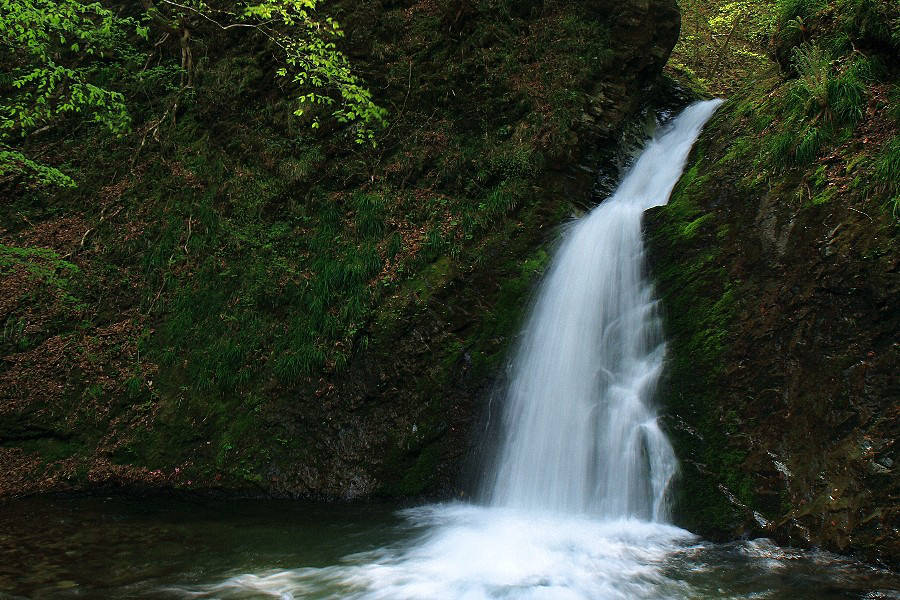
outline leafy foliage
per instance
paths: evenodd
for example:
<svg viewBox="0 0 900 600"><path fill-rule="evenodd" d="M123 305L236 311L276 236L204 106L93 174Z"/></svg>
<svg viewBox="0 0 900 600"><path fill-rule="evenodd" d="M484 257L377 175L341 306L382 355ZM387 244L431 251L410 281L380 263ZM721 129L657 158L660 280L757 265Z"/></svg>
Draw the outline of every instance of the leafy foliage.
<svg viewBox="0 0 900 600"><path fill-rule="evenodd" d="M84 183L79 190L57 195L45 213L36 191L25 193L6 214L36 223L67 207L83 212L85 198L99 197L111 216L76 251L81 261L104 266L77 279L83 296L99 299L78 322L120 313L122 303L153 319L152 332L141 345L141 357L161 367L152 388L167 399L182 398L178 414L221 412L226 421L233 406L245 407L248 394L313 387L318 377L335 377L382 323L401 318L408 305L422 305L450 274L450 264L477 264L490 269L498 254L484 251L485 239L498 244L535 206L535 180L551 160L562 160L577 142L571 131L593 87L615 60L607 23L584 17L576 6L557 6L535 23L512 15L498 22L495 5L478 5L479 15L466 15L459 43L447 44L446 28L432 15L410 18L403 7L355 17L354 43L371 34L371 57L361 69L376 72L397 115L376 148L349 143L366 124L362 116L340 128L335 109L350 109L334 80L295 81L280 42L298 27L297 9L316 21L312 4L293 3L289 12L246 11L233 2L155 2L147 8L150 46L139 67L114 80L128 99L134 129L125 143L79 131L72 145L60 144L68 168ZM318 85L335 103L293 100ZM338 43L337 27L322 19L325 44ZM455 19L455 11L435 5L428 9ZM500 331L481 340L493 349ZM510 324L521 304L509 302ZM266 77L283 67L283 77ZM135 157L133 146L147 142ZM319 131L307 126L320 118ZM539 225L526 227L541 236ZM554 199L555 210L568 210ZM381 20L372 33L372 18Z"/></svg>
<svg viewBox="0 0 900 600"><path fill-rule="evenodd" d="M60 287L65 286L69 276L78 272L78 267L70 262L59 257L58 253L46 248L23 248L10 246L0 243L0 274L5 274L18 267L24 268L30 276L43 281L53 286Z"/></svg>
<svg viewBox="0 0 900 600"><path fill-rule="evenodd" d="M314 107L325 107L339 124L352 124L357 143L374 143L376 130L386 125L386 111L374 103L371 93L353 72L346 56L337 47L335 42L345 35L338 22L331 17L318 15L317 0L271 0L263 2L248 0L233 2L196 0L157 0L156 4L147 0L148 15L165 29L179 37L182 47L182 67L189 72L194 67L189 41L192 32L208 25L223 31L233 29L249 31L260 35L268 41L279 56L278 76L286 79L298 88L296 116L312 113L311 127L320 127L320 117Z"/></svg>
<svg viewBox="0 0 900 600"><path fill-rule="evenodd" d="M374 144L376 130L385 125L386 111L375 104L371 94L352 71L348 60L335 43L344 34L336 20L316 15L317 0L276 0L265 2L208 2L201 0L143 2L148 12L141 18L122 16L99 2L76 0L0 0L0 62L5 66L0 81L0 181L24 181L31 185L75 186L73 177L29 154L22 148L24 141L72 117L95 124L118 136L130 131L129 96L153 78L177 76L182 87L191 87L194 69L192 37L196 32L232 30L260 35L278 56L277 75L287 79L297 100L296 116L304 115L306 105L328 108L327 116L352 128L355 141ZM170 39L177 39L181 57L179 71L160 63L151 67L158 46ZM313 110L310 125L320 127L320 111ZM160 38L149 44L150 33Z"/></svg>
<svg viewBox="0 0 900 600"><path fill-rule="evenodd" d="M142 36L148 32L131 19L119 17L98 2L84 3L74 0L0 0L0 59L5 71L0 82L0 179L18 177L39 185L74 186L74 181L57 168L41 164L13 147L21 138L55 125L69 115L78 113L113 133L121 133L128 129L130 121L123 95L105 85L111 60L121 59L126 29L131 28Z"/></svg>
<svg viewBox="0 0 900 600"><path fill-rule="evenodd" d="M726 95L731 93L741 85L744 79L770 67L771 63L767 54L769 41L775 22L775 0L728 0L717 2L706 2L699 0L683 0L679 2L683 13L681 37L673 52L669 65L670 69L691 79L694 85L708 89L712 93Z"/></svg>

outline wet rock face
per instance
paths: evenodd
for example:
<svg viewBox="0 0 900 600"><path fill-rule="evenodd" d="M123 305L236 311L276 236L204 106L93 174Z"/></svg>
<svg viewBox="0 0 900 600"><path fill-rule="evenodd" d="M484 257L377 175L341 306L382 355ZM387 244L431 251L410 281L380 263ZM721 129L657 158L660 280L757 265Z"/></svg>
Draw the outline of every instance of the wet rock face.
<svg viewBox="0 0 900 600"><path fill-rule="evenodd" d="M726 113L709 127L694 155L693 163L670 205L651 214L647 222L650 255L665 307L670 344L669 373L662 394L666 420L684 467L677 509L680 521L697 532L720 536L763 535L794 544L819 546L896 563L900 550L900 509L896 501L900 480L897 440L900 433L900 382L896 376L900 357L900 258L892 215L880 209L879 201L848 194L838 201L816 204L795 191L802 183L787 176L771 185L747 185L738 169L722 159L736 133Z"/></svg>
<svg viewBox="0 0 900 600"><path fill-rule="evenodd" d="M584 115L585 129L595 137L608 136L616 131L623 120L647 99L639 92L655 81L661 68L666 62L678 38L680 30L681 17L676 4L667 0L635 0L615 3L602 1L586 3L588 9L599 19L610 22L611 37L621 48L617 60L619 71L617 78L598 81L590 96L590 103Z"/></svg>

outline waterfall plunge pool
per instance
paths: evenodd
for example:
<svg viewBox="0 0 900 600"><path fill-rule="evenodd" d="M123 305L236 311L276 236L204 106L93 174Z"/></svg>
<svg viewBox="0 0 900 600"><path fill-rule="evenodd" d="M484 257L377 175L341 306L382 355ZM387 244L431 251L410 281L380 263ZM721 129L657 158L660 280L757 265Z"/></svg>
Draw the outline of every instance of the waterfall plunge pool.
<svg viewBox="0 0 900 600"><path fill-rule="evenodd" d="M829 554L788 551L763 540L712 545L667 522L667 489L678 467L673 449L656 422L652 391L663 367L664 344L651 284L644 275L640 217L648 207L665 204L681 172L693 142L720 101L705 101L687 107L650 140L613 195L566 231L525 327L505 400L501 449L486 491L490 506L466 504L429 505L404 510L376 505L308 505L265 501L192 503L111 499L29 500L0 504L0 598L333 598L397 600L594 600L762 598L804 600L900 598L898 577Z"/></svg>
<svg viewBox="0 0 900 600"><path fill-rule="evenodd" d="M770 599L811 600L900 598L900 575L827 553L783 549L765 540L713 544L671 525L630 520L603 521L588 517L532 512L457 503L402 509L392 505L362 504L341 505L259 500L209 500L63 497L16 500L0 504L0 598L49 598L223 598L444 600L469 599Z"/></svg>

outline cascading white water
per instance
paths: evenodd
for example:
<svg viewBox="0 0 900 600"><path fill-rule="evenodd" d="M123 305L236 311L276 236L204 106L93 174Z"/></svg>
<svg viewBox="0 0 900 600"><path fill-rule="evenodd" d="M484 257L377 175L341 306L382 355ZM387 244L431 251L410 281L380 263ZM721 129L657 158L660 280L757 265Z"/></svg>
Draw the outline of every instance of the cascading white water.
<svg viewBox="0 0 900 600"><path fill-rule="evenodd" d="M666 573L666 561L694 541L692 533L665 523L665 492L677 466L672 448L657 425L649 397L662 367L663 351L651 288L642 273L641 213L649 207L666 203L699 130L718 105L718 100L690 105L649 143L613 196L569 228L542 286L516 358L507 397L503 446L489 489L491 506L458 503L426 506L402 512L405 523L417 532L411 541L347 556L339 564L237 575L210 586L167 589L167 593L188 598L239 598L265 596L284 598L344 598L364 600L497 600L622 600L699 597L704 595Z"/></svg>
<svg viewBox="0 0 900 600"><path fill-rule="evenodd" d="M657 424L650 400L663 363L663 346L652 289L643 272L642 214L646 209L666 203L699 131L721 101L698 102L686 109L649 143L612 196L570 227L540 289L515 360L506 397L503 443L489 495L493 505L597 515L606 518L633 517L664 521L666 490L678 466L671 445Z"/></svg>

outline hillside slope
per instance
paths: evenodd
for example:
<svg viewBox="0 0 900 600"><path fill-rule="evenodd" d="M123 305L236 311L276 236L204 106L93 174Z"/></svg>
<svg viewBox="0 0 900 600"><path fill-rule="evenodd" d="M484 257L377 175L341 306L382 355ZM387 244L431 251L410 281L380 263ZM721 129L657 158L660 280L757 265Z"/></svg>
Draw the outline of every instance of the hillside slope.
<svg viewBox="0 0 900 600"><path fill-rule="evenodd" d="M468 442L476 401L494 378L534 278L542 271L555 227L589 199L596 167L613 156L623 124L638 113L677 38L680 16L673 0L515 2L504 0L409 1L345 0L326 7L345 27L344 50L389 117L376 149L353 145L353 130L331 122L316 130L292 115L294 107L272 78L275 67L264 44L198 30L190 86L173 85L165 74L176 71L179 48L162 38L142 76L130 81L134 127L124 139L103 135L88 125L54 128L27 138L28 151L60 165L81 184L75 191L57 192L2 183L0 279L0 496L109 486L239 490L292 496L351 497L449 492Z"/></svg>

